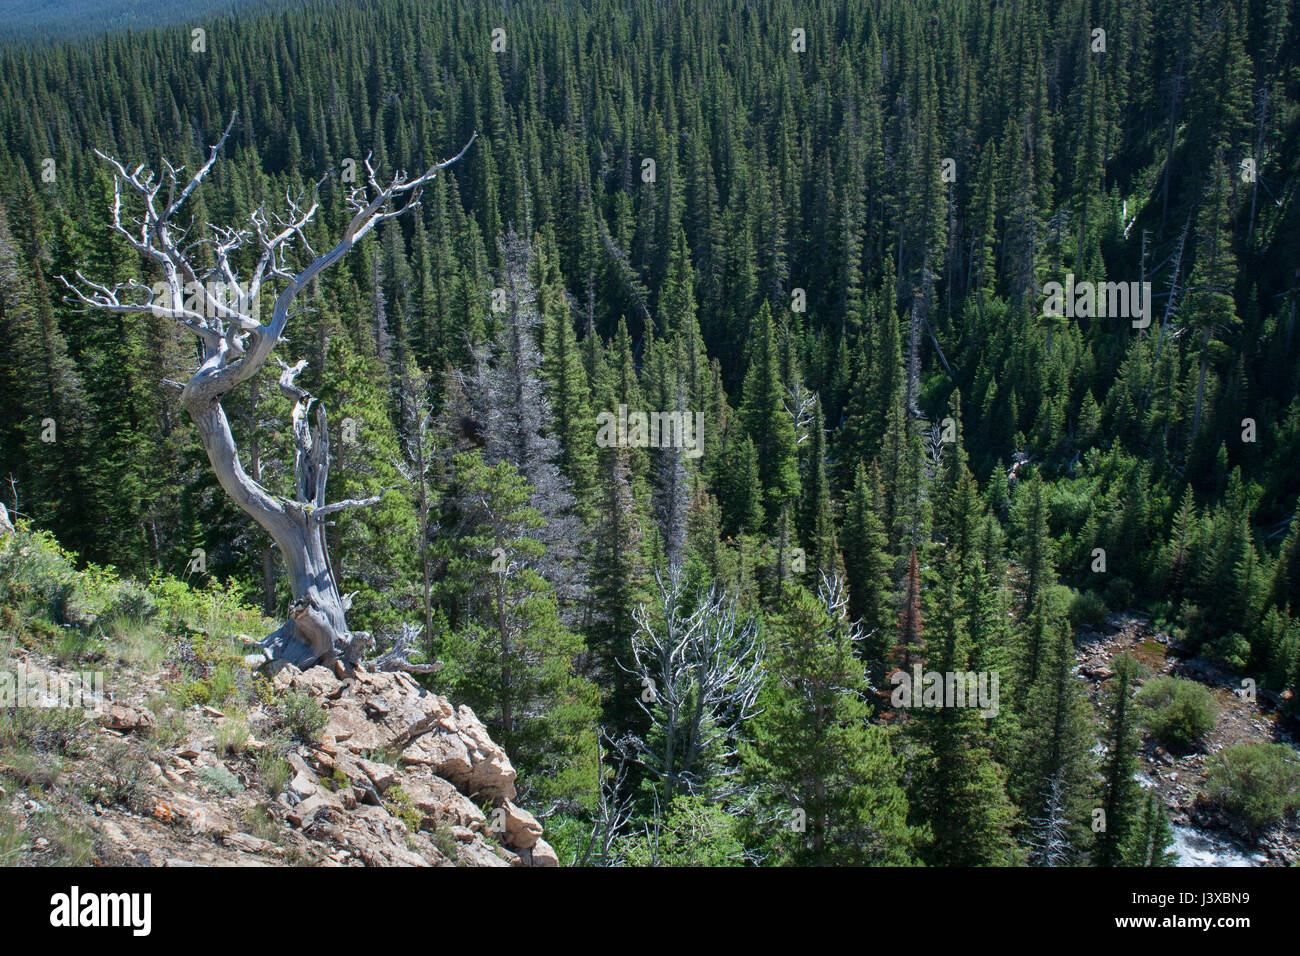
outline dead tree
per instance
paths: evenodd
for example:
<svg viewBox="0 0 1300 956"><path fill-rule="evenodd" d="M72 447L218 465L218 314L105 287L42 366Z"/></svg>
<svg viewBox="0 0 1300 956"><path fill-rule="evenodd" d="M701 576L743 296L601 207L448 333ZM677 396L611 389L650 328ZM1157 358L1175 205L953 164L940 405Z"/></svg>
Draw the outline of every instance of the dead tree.
<svg viewBox="0 0 1300 956"><path fill-rule="evenodd" d="M651 734L635 740L643 764L660 782L665 804L677 793L696 794L710 784L710 778L723 779L736 773L731 759L737 754L743 725L758 713L756 707L763 680L764 647L754 617L740 618L734 597L725 596L716 585L688 597L685 571L678 568L656 569L658 608L642 604L633 613L638 629L631 642L632 666L617 662L644 688L637 701L650 726ZM722 787L716 787L715 797L735 794Z"/></svg>
<svg viewBox="0 0 1300 956"><path fill-rule="evenodd" d="M466 152L475 136L455 156L410 179L400 172L384 186L366 158L366 184L350 190L347 200L355 214L334 247L319 255L310 246L304 232L319 210L319 181L308 199L286 197L287 209L281 215L259 207L242 228L211 226L193 240L175 217L208 175L235 122L234 116L202 166L186 181L183 170L165 162L161 177L139 165L132 171L114 157L95 151L114 171L113 229L160 271L164 280L152 289L135 280L110 287L93 282L78 272L76 284L60 277L80 305L116 313L149 313L171 318L199 338L198 366L185 383L168 382L193 420L217 480L232 500L274 538L289 575L293 599L288 620L261 643L269 656L302 666L337 660L354 665L371 642L367 633L350 631L346 618L351 599L341 593L327 553L327 519L343 510L374 505L380 496L326 503L330 455L325 408L294 381L307 363L287 365L277 357L280 390L293 401L292 432L296 446L294 496L275 495L247 474L221 402L232 390L259 374L282 341L296 296L382 222L418 206L421 189ZM275 295L269 319L262 323L254 304ZM251 272L241 275L235 264L249 256L246 248L257 255ZM311 262L296 272L289 263L305 250ZM124 195L139 209L139 216L124 211Z"/></svg>
<svg viewBox="0 0 1300 956"><path fill-rule="evenodd" d="M1064 808L1064 771L1058 771L1050 780L1041 817L1029 818L1031 830L1027 840L1029 851L1029 866L1059 867L1068 865L1073 851L1069 841L1068 824Z"/></svg>
<svg viewBox="0 0 1300 956"><path fill-rule="evenodd" d="M596 805L592 814L592 827L575 865L611 867L622 865L626 860L621 848L621 836L633 817L632 795L628 793L627 780L630 762L633 758L636 742L631 736L615 740L609 737L602 731L597 738L597 751L602 770ZM615 758L612 770L605 770L605 742L609 744L609 756Z"/></svg>

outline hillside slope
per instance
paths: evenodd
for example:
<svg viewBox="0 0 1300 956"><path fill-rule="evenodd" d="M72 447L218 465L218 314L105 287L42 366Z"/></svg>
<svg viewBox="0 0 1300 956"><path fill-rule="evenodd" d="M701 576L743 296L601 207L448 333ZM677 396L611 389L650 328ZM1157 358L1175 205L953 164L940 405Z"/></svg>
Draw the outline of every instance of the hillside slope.
<svg viewBox="0 0 1300 956"><path fill-rule="evenodd" d="M0 695L8 697L0 711L0 864L213 865L239 864L553 866L558 862L534 816L514 804L516 772L472 711L427 690L406 674L282 667L275 671L241 645L252 640L230 629L256 619L229 593L195 591L178 582L157 580L148 589L95 568L78 572L50 537L19 528L0 542Z"/></svg>

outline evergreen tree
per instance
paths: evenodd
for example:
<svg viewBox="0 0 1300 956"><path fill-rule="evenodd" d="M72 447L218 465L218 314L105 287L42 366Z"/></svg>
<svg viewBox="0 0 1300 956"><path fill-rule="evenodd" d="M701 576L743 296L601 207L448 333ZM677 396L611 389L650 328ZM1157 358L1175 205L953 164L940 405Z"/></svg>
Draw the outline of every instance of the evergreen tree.
<svg viewBox="0 0 1300 956"><path fill-rule="evenodd" d="M799 492L794 423L785 406L785 390L779 376L775 334L770 307L765 302L760 309L750 331L750 360L742 394L740 416L753 443L758 463L758 474L768 521L773 524L783 508L795 500Z"/></svg>
<svg viewBox="0 0 1300 956"><path fill-rule="evenodd" d="M1104 866L1120 865L1131 834L1137 827L1140 793L1134 778L1138 768L1139 742L1136 707L1133 697L1135 681L1138 677L1140 665L1130 654L1120 654L1111 661L1112 677L1106 689L1104 704L1105 727L1103 741L1105 748L1102 767L1104 828L1098 830L1093 858L1094 864Z"/></svg>
<svg viewBox="0 0 1300 956"><path fill-rule="evenodd" d="M846 581L849 593L849 616L860 623L865 635L861 651L869 662L882 662L892 645L895 616L893 604L894 588L891 576L893 561L887 550L888 539L878 513L881 496L879 470L874 464L870 473L859 463L855 477L853 492L847 505L842 536Z"/></svg>
<svg viewBox="0 0 1300 956"><path fill-rule="evenodd" d="M552 590L532 565L546 546L535 536L545 521L531 502L532 491L509 461L487 466L477 452L458 454L452 459L446 513L456 515L458 533L438 542L446 572L438 591L449 612L450 628L442 637L437 655L446 663L442 675L451 693L470 706L512 756L521 774L521 794L536 793L536 798L581 803L595 794L597 774L595 743L598 689L574 671L574 662L584 650L582 640L561 624Z"/></svg>
<svg viewBox="0 0 1300 956"><path fill-rule="evenodd" d="M825 578L816 596L801 587L791 591L773 624L767 664L768 677L754 728L754 742L743 750L748 768L765 792L765 801L778 826L774 849L780 862L796 865L906 864L911 861L912 835L906 823L908 803L900 786L901 768L884 729L867 723L869 708L862 696L864 673L853 646L865 635L847 617L847 600L839 579Z"/></svg>

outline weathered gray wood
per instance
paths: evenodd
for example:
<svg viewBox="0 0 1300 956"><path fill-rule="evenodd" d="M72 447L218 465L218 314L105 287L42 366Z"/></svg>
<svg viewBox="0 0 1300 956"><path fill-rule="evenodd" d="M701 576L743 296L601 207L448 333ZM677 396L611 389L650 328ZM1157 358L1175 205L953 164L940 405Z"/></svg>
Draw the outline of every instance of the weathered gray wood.
<svg viewBox="0 0 1300 956"><path fill-rule="evenodd" d="M372 642L368 633L350 631L346 616L351 601L341 593L332 570L325 533L326 518L345 509L373 505L383 495L326 504L330 456L325 408L294 381L307 363L281 364L280 390L294 401L291 426L296 447L294 498L273 495L245 471L222 402L231 391L263 369L283 337L294 298L324 270L342 258L378 224L418 205L421 188L466 153L475 135L458 154L408 181L402 173L383 186L366 159L367 184L352 190L349 200L355 214L335 246L320 256L310 252L303 232L319 211L316 189L309 199L290 200L284 216L257 209L244 228L210 227L205 243L187 243L186 231L171 220L211 169L234 124L234 118L202 166L186 183L170 163L160 178L138 166L133 172L109 155L98 153L115 171L113 227L136 251L162 268L170 305L139 297L152 291L137 280L111 286L95 283L78 272L76 284L60 276L75 301L87 307L121 313L146 312L171 318L200 338L200 365L180 388L180 400L194 422L216 479L233 501L272 537L283 558L293 598L288 620L261 643L268 656L304 667L336 660L355 664ZM233 263L236 251L254 241L261 252L256 265L243 282ZM249 306L274 285L279 289L269 321L261 323ZM288 254L298 246L314 256L306 267L294 273L288 266ZM123 192L133 196L141 211L140 219L123 220ZM200 247L216 259L211 267L201 267L191 253ZM236 305L213 290L240 290Z"/></svg>

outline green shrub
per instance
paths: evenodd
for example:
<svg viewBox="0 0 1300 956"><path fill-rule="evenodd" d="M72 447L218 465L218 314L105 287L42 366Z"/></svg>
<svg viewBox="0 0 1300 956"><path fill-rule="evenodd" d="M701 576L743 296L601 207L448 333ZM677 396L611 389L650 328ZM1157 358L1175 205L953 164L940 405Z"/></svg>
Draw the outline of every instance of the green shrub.
<svg viewBox="0 0 1300 956"><path fill-rule="evenodd" d="M215 749L219 755L236 754L241 753L248 744L250 734L248 725L245 720L232 717L222 722L218 727L215 734Z"/></svg>
<svg viewBox="0 0 1300 956"><path fill-rule="evenodd" d="M165 749L180 743L189 732L183 709L176 706L172 698L164 694L152 694L148 701L148 708L155 717L155 724L150 733L153 740L158 746Z"/></svg>
<svg viewBox="0 0 1300 956"><path fill-rule="evenodd" d="M1104 599L1094 591L1083 591L1076 595L1071 603L1069 611L1069 620L1077 627L1094 627L1104 622L1108 613L1108 608Z"/></svg>
<svg viewBox="0 0 1300 956"><path fill-rule="evenodd" d="M1200 683L1166 676L1149 679L1136 697L1142 709L1144 723L1149 732L1166 745L1177 748L1190 748L1213 728L1217 718L1218 708L1211 692Z"/></svg>
<svg viewBox="0 0 1300 956"><path fill-rule="evenodd" d="M113 622L126 621L136 623L146 622L157 615L159 609L152 596L146 588L129 579L121 582L115 594L108 605L103 616L106 621Z"/></svg>
<svg viewBox="0 0 1300 956"><path fill-rule="evenodd" d="M1283 818L1287 811L1300 807L1300 755L1284 744L1268 743L1250 743L1231 746L1212 755L1207 762L1208 776L1207 795L1240 816L1250 827L1258 828Z"/></svg>
<svg viewBox="0 0 1300 956"><path fill-rule="evenodd" d="M280 824L266 805L258 805L247 807L244 812L244 818L250 834L255 837L274 843L278 843L281 836Z"/></svg>
<svg viewBox="0 0 1300 956"><path fill-rule="evenodd" d="M43 866L86 866L94 856L94 835L77 816L73 808L59 802L44 806L27 819L28 836L33 839L43 837L48 841L48 846L36 853L35 858Z"/></svg>
<svg viewBox="0 0 1300 956"><path fill-rule="evenodd" d="M205 680L195 680L184 683L175 690L177 705L183 709L191 706L208 704L211 700L211 685Z"/></svg>
<svg viewBox="0 0 1300 956"><path fill-rule="evenodd" d="M66 665L75 664L87 659L95 659L102 654L102 643L97 639L87 635L77 628L62 627L53 649L53 655L60 664Z"/></svg>
<svg viewBox="0 0 1300 956"><path fill-rule="evenodd" d="M212 580L203 589L169 575L156 574L150 581L149 590L156 603L157 610L166 630L173 632L188 630L211 637L226 639L238 633L253 633L265 629L261 613L243 603L243 587L236 581L223 582Z"/></svg>
<svg viewBox="0 0 1300 956"><path fill-rule="evenodd" d="M244 790L243 784L239 780L229 769L219 764L215 766L202 768L197 775L201 782L218 793L227 796L235 796Z"/></svg>
<svg viewBox="0 0 1300 956"><path fill-rule="evenodd" d="M420 811L415 807L411 798L400 786L392 786L385 794L383 798L384 805L390 814L403 822L411 835L420 830L423 817Z"/></svg>
<svg viewBox="0 0 1300 956"><path fill-rule="evenodd" d="M546 819L546 839L556 854L561 866L572 866L584 862L583 853L592 854L585 862L598 865L599 861L595 859L599 852L599 844L591 845L591 824L583 818L557 812Z"/></svg>
<svg viewBox="0 0 1300 956"><path fill-rule="evenodd" d="M237 682L236 675L233 665L227 661L222 661L213 670L208 680L210 691L210 702L217 706L222 705L234 695L237 689Z"/></svg>
<svg viewBox="0 0 1300 956"><path fill-rule="evenodd" d="M710 803L700 795L676 798L664 817L657 843L644 834L633 837L628 844L628 864L635 866L647 866L657 864L663 866L740 866L743 862L743 846L739 840L737 820L718 806Z"/></svg>
<svg viewBox="0 0 1300 956"><path fill-rule="evenodd" d="M147 783L153 776L148 759L125 743L113 741L99 754L100 780L100 792L96 797L110 803L119 803L137 812L146 812L150 811Z"/></svg>
<svg viewBox="0 0 1300 956"><path fill-rule="evenodd" d="M314 743L327 724L327 717L319 702L305 693L291 690L282 697L281 704L285 720L285 727L296 737L306 743Z"/></svg>
<svg viewBox="0 0 1300 956"><path fill-rule="evenodd" d="M1251 654L1250 643L1239 633L1231 632L1222 636L1209 644L1204 651L1203 656L1236 671L1244 671L1248 666Z"/></svg>
<svg viewBox="0 0 1300 956"><path fill-rule="evenodd" d="M72 605L78 578L73 555L60 547L49 532L20 530L6 537L0 549L0 604L22 609L25 617L42 616L55 623L68 623L68 609Z"/></svg>
<svg viewBox="0 0 1300 956"><path fill-rule="evenodd" d="M279 753L269 746L258 753L256 764L256 774L264 793L273 798L282 793L293 776L292 765Z"/></svg>
<svg viewBox="0 0 1300 956"><path fill-rule="evenodd" d="M139 666L151 672L158 670L167 655L165 638L156 626L141 618L121 617L112 619L105 629L108 640L106 649L122 661Z"/></svg>
<svg viewBox="0 0 1300 956"><path fill-rule="evenodd" d="M458 860L458 842L447 824L439 824L433 830L428 832L429 839L433 846L447 859L454 862Z"/></svg>
<svg viewBox="0 0 1300 956"><path fill-rule="evenodd" d="M332 792L339 792L350 788L352 784L350 779L341 767L335 766L332 773L328 776L322 776L320 779L322 785Z"/></svg>
<svg viewBox="0 0 1300 956"><path fill-rule="evenodd" d="M1136 599L1132 583L1127 578L1115 577L1107 585L1104 592L1104 597L1107 605L1112 608L1121 609L1131 607Z"/></svg>
<svg viewBox="0 0 1300 956"><path fill-rule="evenodd" d="M89 730L84 710L68 707L16 707L0 710L0 750L33 751L42 754L77 756L81 751L80 745Z"/></svg>

